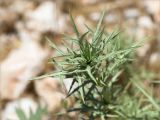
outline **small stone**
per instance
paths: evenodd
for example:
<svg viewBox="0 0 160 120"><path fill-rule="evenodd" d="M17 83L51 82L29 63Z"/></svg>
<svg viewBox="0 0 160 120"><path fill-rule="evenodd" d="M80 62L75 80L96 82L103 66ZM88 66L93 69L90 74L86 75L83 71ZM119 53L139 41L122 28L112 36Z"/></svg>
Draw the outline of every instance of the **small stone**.
<svg viewBox="0 0 160 120"><path fill-rule="evenodd" d="M60 9L57 9L60 7L56 7L59 5L52 1L46 1L41 4L34 10L30 12L26 13L26 18L27 20L26 25L28 29L34 30L38 31L43 32L49 31L58 33L64 31L66 27L66 16L61 13Z"/></svg>
<svg viewBox="0 0 160 120"><path fill-rule="evenodd" d="M156 11L154 15L154 18L156 22L160 25L160 8L159 6L159 10Z"/></svg>
<svg viewBox="0 0 160 120"><path fill-rule="evenodd" d="M43 94L49 92L47 91L52 92L57 91L61 91L60 81L59 78L56 78L49 77L45 78L41 80L36 80L35 83L35 88L38 94L38 95L43 96Z"/></svg>
<svg viewBox="0 0 160 120"><path fill-rule="evenodd" d="M22 18L25 13L34 9L36 5L35 2L32 2L24 0L16 0L13 2L12 0L12 4L9 5L9 9L15 12L19 15L22 15Z"/></svg>
<svg viewBox="0 0 160 120"><path fill-rule="evenodd" d="M114 23L119 21L119 19L118 15L117 15L113 13L108 13L110 14L107 14L105 18L104 17L105 22L110 23Z"/></svg>
<svg viewBox="0 0 160 120"><path fill-rule="evenodd" d="M157 52L153 53L150 57L149 64L151 69L155 71L160 72L160 52Z"/></svg>
<svg viewBox="0 0 160 120"><path fill-rule="evenodd" d="M126 9L124 12L125 17L128 18L135 18L139 16L140 15L140 11L139 13L138 9L134 8L129 8L131 9Z"/></svg>
<svg viewBox="0 0 160 120"><path fill-rule="evenodd" d="M60 80L57 78L53 78L50 77L40 80L35 81L35 88L37 93L40 97L40 98L42 101L43 102L46 104L49 111L54 113L59 111L63 108L62 107L61 103L64 98L65 98L65 94L63 93L62 92L60 85Z"/></svg>
<svg viewBox="0 0 160 120"><path fill-rule="evenodd" d="M159 25L160 23L160 0L146 0L142 2L141 0L142 4L142 6L143 4L146 8L148 12L149 13L153 15L155 20Z"/></svg>
<svg viewBox="0 0 160 120"><path fill-rule="evenodd" d="M27 30L24 26L25 25L21 22L17 22L16 25L16 26L18 33L19 38L22 42L25 41L29 41L27 40L39 42L41 40L42 34L38 31L31 30Z"/></svg>
<svg viewBox="0 0 160 120"><path fill-rule="evenodd" d="M39 96L42 102L46 104L48 108L49 111L54 113L58 112L63 109L62 102L65 98L66 96L66 92L68 92L71 84L73 80L72 78L68 78L63 80L63 84L59 84L62 82L59 78L46 77L48 78L46 78L39 80L35 81L35 86L36 92ZM73 106L75 100L71 97L65 102L67 102L67 106ZM74 85L71 91L77 86L75 85Z"/></svg>
<svg viewBox="0 0 160 120"><path fill-rule="evenodd" d="M82 0L82 2L84 5L88 5L97 3L99 0ZM101 1L102 0L100 0L100 1Z"/></svg>
<svg viewBox="0 0 160 120"><path fill-rule="evenodd" d="M146 56L151 47L152 46L148 43L146 44L141 47L137 49L137 52L138 56L142 58Z"/></svg>
<svg viewBox="0 0 160 120"><path fill-rule="evenodd" d="M99 12L93 12L95 13L91 13L90 16L91 20L96 21L98 21L101 15L101 13Z"/></svg>
<svg viewBox="0 0 160 120"><path fill-rule="evenodd" d="M65 86L65 87L69 93L69 91L70 87L73 81L73 78L67 78L63 80L63 82ZM75 88L79 85L75 83L72 87L71 91L75 89Z"/></svg>
<svg viewBox="0 0 160 120"><path fill-rule="evenodd" d="M0 54L1 52L0 57L0 61L3 61L8 55L11 50L18 47L20 42L19 41L18 36L14 34L4 34L0 35Z"/></svg>
<svg viewBox="0 0 160 120"><path fill-rule="evenodd" d="M16 21L18 18L18 17L15 12L14 12L10 10L2 9L0 7L0 33L5 32L9 32L13 31L14 27L14 25Z"/></svg>
<svg viewBox="0 0 160 120"><path fill-rule="evenodd" d="M141 27L150 29L153 28L153 24L154 25L150 17L146 16L143 16L139 18L138 21L138 25Z"/></svg>
<svg viewBox="0 0 160 120"><path fill-rule="evenodd" d="M142 2L142 3L146 8L149 13L153 14L157 11L160 10L160 1L158 0L145 0L140 2Z"/></svg>

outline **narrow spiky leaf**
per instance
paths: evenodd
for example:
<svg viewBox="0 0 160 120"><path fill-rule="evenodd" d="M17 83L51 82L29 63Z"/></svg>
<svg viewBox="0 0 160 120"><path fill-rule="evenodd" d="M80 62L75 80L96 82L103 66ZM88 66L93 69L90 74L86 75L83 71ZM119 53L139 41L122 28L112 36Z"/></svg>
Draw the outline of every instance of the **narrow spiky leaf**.
<svg viewBox="0 0 160 120"><path fill-rule="evenodd" d="M77 28L72 15L70 13L70 17L72 24L72 25L77 36L78 39L80 34Z"/></svg>

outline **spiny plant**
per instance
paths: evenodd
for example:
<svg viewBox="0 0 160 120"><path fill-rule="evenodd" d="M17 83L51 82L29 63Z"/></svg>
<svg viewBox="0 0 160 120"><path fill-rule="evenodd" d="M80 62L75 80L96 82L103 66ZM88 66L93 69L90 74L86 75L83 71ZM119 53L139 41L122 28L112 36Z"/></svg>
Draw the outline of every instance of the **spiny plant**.
<svg viewBox="0 0 160 120"><path fill-rule="evenodd" d="M96 120L94 119L109 120L158 120L160 117L160 107L156 100L155 100L134 80L138 78L131 78L133 72L134 73L133 69L131 65L132 61L133 61L132 56L136 48L141 46L139 43L130 43L122 39L121 38L121 30L116 30L111 33L106 32L105 27L101 27L105 13L103 12L95 30L92 29L86 25L87 31L83 34L80 33L77 28L72 15L70 15L71 21L76 35L75 39L66 35L63 41L67 51L63 51L57 47L54 43L50 42L50 45L55 49L56 49L59 55L51 58L51 62L59 68L59 71L39 77L34 79L39 79L50 76L51 77L69 78L73 78L73 80L67 95L66 99L71 96L74 96L76 99L76 103L73 108L67 108L66 113L75 111L79 111L79 118L82 119ZM91 42L87 41L91 38ZM67 40L67 42L64 41Z"/></svg>
<svg viewBox="0 0 160 120"><path fill-rule="evenodd" d="M27 116L23 110L24 109L19 108L21 107L17 108L16 107L16 112L19 119L20 120L42 120L43 117L47 112L46 108L44 108L39 105L34 113L30 108L29 116Z"/></svg>

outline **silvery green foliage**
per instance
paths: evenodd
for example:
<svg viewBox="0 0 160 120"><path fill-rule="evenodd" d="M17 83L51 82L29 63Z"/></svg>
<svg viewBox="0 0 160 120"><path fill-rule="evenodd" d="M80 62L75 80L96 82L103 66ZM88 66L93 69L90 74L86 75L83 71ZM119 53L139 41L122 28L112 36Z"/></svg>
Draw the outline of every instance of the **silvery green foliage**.
<svg viewBox="0 0 160 120"><path fill-rule="evenodd" d="M67 36L65 36L64 44L67 49L65 53L57 47L54 43L50 42L50 45L59 52L59 56L53 57L51 62L58 67L59 67L59 71L46 75L34 79L37 79L49 76L68 77L74 78L67 96L68 97L75 96L76 102L74 108L67 109L66 113L75 111L79 111L81 114L78 116L82 119L88 119L93 120L98 118L102 120L105 120L109 118L115 120L158 120L160 117L160 108L156 101L143 89L143 87L136 83L134 79L130 80L133 70L132 66L130 65L133 60L132 57L133 53L137 47L141 45L138 43L130 43L122 38L119 30L116 30L111 33L107 33L104 27L101 27L101 25L105 14L104 11L94 31L86 25L88 30L84 34L80 34L76 26L72 16L70 16L76 37L74 38ZM140 93L139 97L135 96L136 92L134 92L135 88ZM140 101L140 96L146 99L146 102ZM68 45L68 42L65 42L65 40L70 41L71 45ZM73 89L74 84L78 84L78 86ZM90 42L86 41L90 38L93 40ZM76 48L72 46L77 46Z"/></svg>
<svg viewBox="0 0 160 120"><path fill-rule="evenodd" d="M46 108L44 108L39 105L34 113L31 109L29 115L29 117L27 117L27 116L23 110L24 109L18 108L16 108L16 112L19 119L20 120L42 120L42 118L47 112Z"/></svg>

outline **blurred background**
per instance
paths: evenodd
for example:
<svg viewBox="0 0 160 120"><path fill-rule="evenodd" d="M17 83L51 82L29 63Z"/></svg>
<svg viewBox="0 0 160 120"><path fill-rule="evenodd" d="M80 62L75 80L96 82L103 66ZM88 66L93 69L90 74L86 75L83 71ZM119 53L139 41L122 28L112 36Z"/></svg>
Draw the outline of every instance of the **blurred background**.
<svg viewBox="0 0 160 120"><path fill-rule="evenodd" d="M49 58L57 54L49 45L46 39L47 36L50 40L56 43L61 49L66 49L61 43L61 39L63 38L63 34L67 34L72 35L73 33L69 17L69 12L71 12L75 19L78 29L83 34L86 30L84 23L94 28L94 27L99 19L102 11L106 9L106 14L103 23L108 31L112 31L116 27L122 28L129 37L136 41L146 39L144 45L136 51L137 56L136 60L137 64L137 70L141 70L142 79L144 79L147 87L147 81L151 81L160 80L160 0L0 0L0 120L18 120L15 110L16 107L21 106L28 115L31 108L33 111L38 107L38 103L45 104L48 106L47 108L50 114L58 112L62 109L61 101L65 96L65 92L61 88L59 78L46 78L42 80L34 81L30 81L31 78L56 70L54 66L48 63ZM155 95L160 98L160 87L155 84ZM67 88L70 84L69 79L64 81ZM70 115L74 120L76 115L72 114ZM50 117L50 120L55 120L54 117ZM69 103L73 104L72 99ZM47 117L46 120L49 120Z"/></svg>

